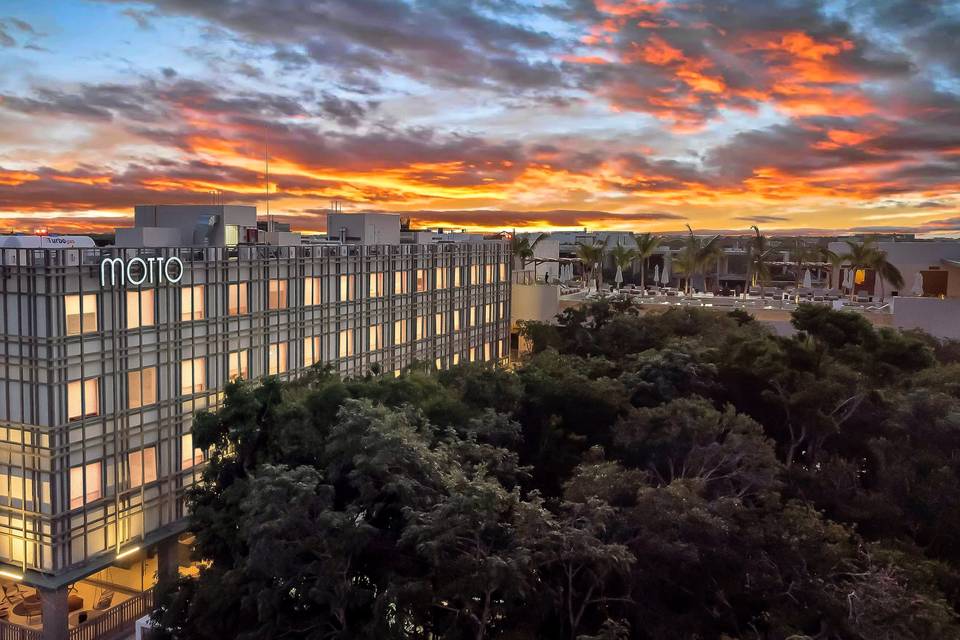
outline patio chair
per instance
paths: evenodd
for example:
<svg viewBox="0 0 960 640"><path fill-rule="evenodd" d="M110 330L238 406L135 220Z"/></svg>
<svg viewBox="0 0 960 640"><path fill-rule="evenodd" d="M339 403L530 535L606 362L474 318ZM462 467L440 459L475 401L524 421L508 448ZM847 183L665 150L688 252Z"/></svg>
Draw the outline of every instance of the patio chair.
<svg viewBox="0 0 960 640"><path fill-rule="evenodd" d="M3 590L6 601L12 608L24 601L24 597L19 588L14 582L10 584L3 584Z"/></svg>
<svg viewBox="0 0 960 640"><path fill-rule="evenodd" d="M115 592L111 590L105 590L100 596L93 608L98 611L103 611L107 609L111 606L112 601L115 596Z"/></svg>

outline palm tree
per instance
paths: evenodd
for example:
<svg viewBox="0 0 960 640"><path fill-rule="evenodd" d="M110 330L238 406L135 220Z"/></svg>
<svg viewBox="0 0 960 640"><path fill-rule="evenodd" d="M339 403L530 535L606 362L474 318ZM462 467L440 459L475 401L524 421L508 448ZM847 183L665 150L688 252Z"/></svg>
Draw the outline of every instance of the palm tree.
<svg viewBox="0 0 960 640"><path fill-rule="evenodd" d="M685 293L690 294L692 277L718 256L722 252L718 242L719 234L708 240L704 240L695 236L691 227L687 225L689 234L684 247L674 262L678 270L685 275Z"/></svg>
<svg viewBox="0 0 960 640"><path fill-rule="evenodd" d="M770 279L770 271L768 261L768 257L771 251L768 245L766 237L762 234L757 226L754 225L750 228L755 231L755 235L750 241L748 247L748 287L745 288L744 297L746 297L749 287L754 286L759 286L761 298L764 296L763 287L763 281Z"/></svg>
<svg viewBox="0 0 960 640"><path fill-rule="evenodd" d="M514 259L520 260L520 269L525 270L526 265L530 262L534 260L534 249L538 243L549 234L543 233L539 234L537 238L531 242L529 237L525 236L521 237L514 233L511 239L511 249Z"/></svg>
<svg viewBox="0 0 960 640"><path fill-rule="evenodd" d="M871 269L874 261L877 250L872 239L867 239L861 242L847 240L843 241L848 245L848 251L841 255L840 258L843 262L847 263L852 271ZM851 289L850 295L852 300L855 294L855 284Z"/></svg>
<svg viewBox="0 0 960 640"><path fill-rule="evenodd" d="M830 278L831 282L829 287L832 288L833 275L838 273L843 261L841 255L833 251L826 247L822 247L819 251L821 260L827 262L831 265ZM838 288L840 283L838 278Z"/></svg>
<svg viewBox="0 0 960 640"><path fill-rule="evenodd" d="M588 282L593 279L598 270L600 275L597 279L597 287L599 291L602 284L602 265L606 251L606 246L609 236L601 244L595 241L590 245L578 243L577 248L577 255L584 267Z"/></svg>
<svg viewBox="0 0 960 640"><path fill-rule="evenodd" d="M795 265L795 274L796 286L800 286L803 278L806 265L816 259L819 254L819 250L806 244L803 240L797 239L791 251L791 257Z"/></svg>
<svg viewBox="0 0 960 640"><path fill-rule="evenodd" d="M886 251L875 249L871 259L870 266L880 279L881 291L881 304L885 298L885 283L889 283L893 289L902 289L905 284L903 276L897 267L886 259L888 255Z"/></svg>
<svg viewBox="0 0 960 640"><path fill-rule="evenodd" d="M612 258L616 267L623 271L629 268L637 258L637 250L632 248L626 247L621 245L617 245L609 252Z"/></svg>
<svg viewBox="0 0 960 640"><path fill-rule="evenodd" d="M646 264L649 258L658 247L661 241L661 237L648 233L634 237L637 246L636 253L636 260L640 262L641 268L641 286L645 289L646 285L645 276L645 272Z"/></svg>

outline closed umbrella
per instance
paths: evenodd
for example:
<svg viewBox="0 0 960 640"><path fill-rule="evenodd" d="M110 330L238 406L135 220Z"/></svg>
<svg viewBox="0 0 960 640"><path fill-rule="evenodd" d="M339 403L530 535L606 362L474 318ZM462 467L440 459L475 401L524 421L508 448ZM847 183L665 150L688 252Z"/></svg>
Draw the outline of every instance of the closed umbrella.
<svg viewBox="0 0 960 640"><path fill-rule="evenodd" d="M848 289L852 289L854 285L853 280L853 269L847 269L845 275L843 283L843 288Z"/></svg>
<svg viewBox="0 0 960 640"><path fill-rule="evenodd" d="M811 273L809 269L807 269L804 274L803 281L803 287L808 289L812 287L812 278Z"/></svg>
<svg viewBox="0 0 960 640"><path fill-rule="evenodd" d="M653 281L655 285L660 283L660 267L658 263L655 267L655 269Z"/></svg>
<svg viewBox="0 0 960 640"><path fill-rule="evenodd" d="M614 280L614 281L618 290L623 282L623 277L622 266L618 265Z"/></svg>
<svg viewBox="0 0 960 640"><path fill-rule="evenodd" d="M670 280L670 265L668 261L664 261L664 267L660 280L661 284L665 286L669 284Z"/></svg>
<svg viewBox="0 0 960 640"><path fill-rule="evenodd" d="M923 275L921 272L917 272L915 276L911 292L916 296L922 297L924 292L923 281Z"/></svg>

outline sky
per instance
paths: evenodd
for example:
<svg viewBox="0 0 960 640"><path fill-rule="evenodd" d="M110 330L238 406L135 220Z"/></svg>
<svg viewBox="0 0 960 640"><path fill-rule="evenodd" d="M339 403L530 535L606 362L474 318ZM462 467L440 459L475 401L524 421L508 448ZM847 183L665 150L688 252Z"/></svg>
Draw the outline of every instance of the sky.
<svg viewBox="0 0 960 640"><path fill-rule="evenodd" d="M873 232L907 231L930 235L960 235L960 0L152 0L1 0L0 5L0 230L87 233L130 225L135 204L223 202L254 205L282 220L297 229L321 231L333 200L345 211L397 211L421 225L488 230L582 228L666 232L685 229L743 231L756 224L766 233Z"/></svg>

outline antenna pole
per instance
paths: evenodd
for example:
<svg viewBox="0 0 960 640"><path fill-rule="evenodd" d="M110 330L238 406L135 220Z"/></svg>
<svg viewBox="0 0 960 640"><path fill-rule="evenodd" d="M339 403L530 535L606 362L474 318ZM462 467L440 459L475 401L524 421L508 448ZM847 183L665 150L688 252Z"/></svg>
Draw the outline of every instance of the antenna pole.
<svg viewBox="0 0 960 640"><path fill-rule="evenodd" d="M269 172L269 160L268 145L267 130L265 126L264 131L264 151L265 173L265 189L266 211L269 223L268 228L272 229L272 217L270 211L270 195Z"/></svg>

